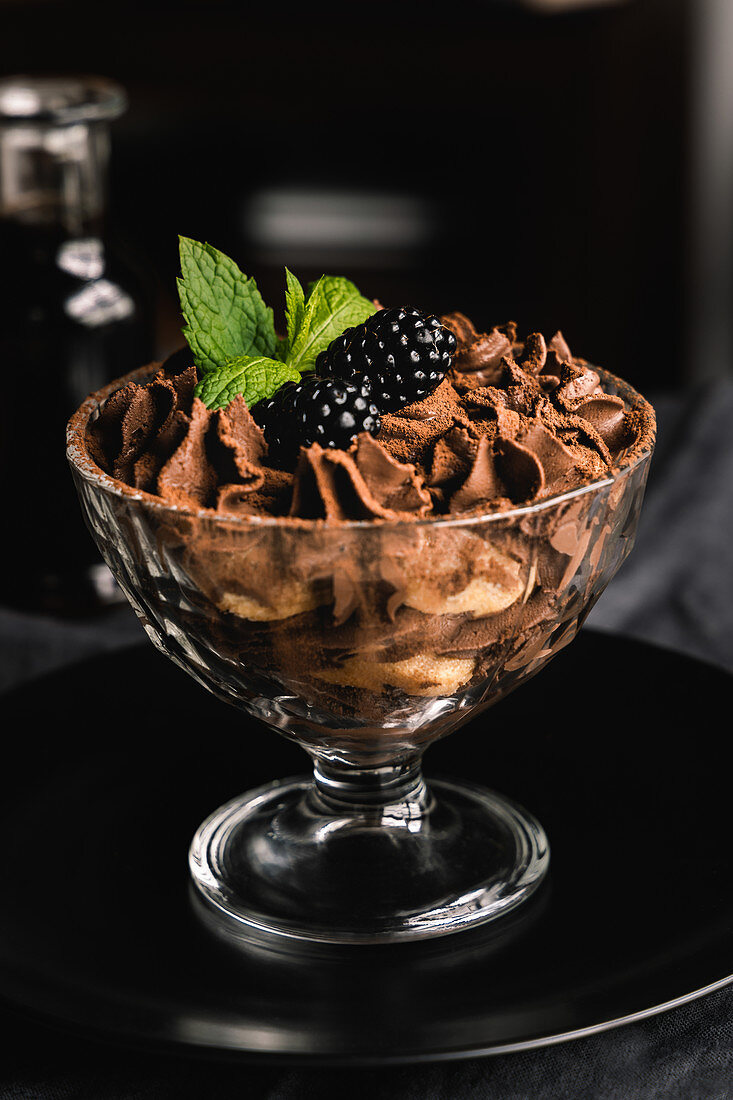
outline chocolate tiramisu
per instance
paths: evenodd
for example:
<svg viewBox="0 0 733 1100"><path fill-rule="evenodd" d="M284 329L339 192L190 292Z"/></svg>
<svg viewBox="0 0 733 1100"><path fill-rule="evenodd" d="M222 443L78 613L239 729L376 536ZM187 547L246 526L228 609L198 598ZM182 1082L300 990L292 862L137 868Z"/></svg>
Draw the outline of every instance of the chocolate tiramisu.
<svg viewBox="0 0 733 1100"><path fill-rule="evenodd" d="M578 492L616 475L654 446L654 412L644 400L626 401L622 384L572 353L564 335L521 334L513 322L480 333L461 312L434 317L412 307L385 308L359 298L356 324L315 341L298 360L296 324L311 300L303 295L286 339L212 366L196 338L166 361L120 381L88 424L86 439L90 459L123 493L163 505L158 532L208 607L217 645L233 659L309 686L323 705L348 716L382 717L399 697L447 697L487 676L499 653L539 650L592 539L598 564L609 521L592 515L591 497ZM205 520L232 521L238 537L227 536ZM307 529L295 555L287 532ZM284 533L279 543L261 532L273 524ZM334 557L332 531L341 530L340 553ZM327 554L318 552L325 530L330 532ZM470 521L483 517L496 519L480 528ZM373 538L353 535L372 524ZM557 508L538 507L557 499Z"/></svg>

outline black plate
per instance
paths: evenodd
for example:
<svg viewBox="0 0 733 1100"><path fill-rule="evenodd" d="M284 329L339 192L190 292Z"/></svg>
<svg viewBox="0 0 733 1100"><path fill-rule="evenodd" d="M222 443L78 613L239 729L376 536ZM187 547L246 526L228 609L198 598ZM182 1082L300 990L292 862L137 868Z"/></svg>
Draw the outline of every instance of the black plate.
<svg viewBox="0 0 733 1100"><path fill-rule="evenodd" d="M13 745L0 814L3 859L0 916L0 987L7 1002L44 1018L123 1042L251 1057L357 1063L457 1057L527 1048L626 1022L692 998L733 979L733 881L729 843L729 775L720 762L720 732L713 716L731 710L733 678L690 659L631 641L585 632L535 680L427 753L426 773L468 777L508 794L538 814L551 839L552 863L549 882L531 902L493 927L410 945L342 948L294 954L224 942L206 927L192 902L187 869L188 841L203 816L245 788L305 770L306 758L296 747L218 702L148 646L80 665L0 698L6 746Z"/></svg>

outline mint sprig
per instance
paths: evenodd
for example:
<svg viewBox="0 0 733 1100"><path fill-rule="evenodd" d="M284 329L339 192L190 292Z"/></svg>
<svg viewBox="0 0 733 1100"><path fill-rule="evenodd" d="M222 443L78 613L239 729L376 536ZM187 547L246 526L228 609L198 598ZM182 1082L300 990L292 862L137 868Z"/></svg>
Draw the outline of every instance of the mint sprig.
<svg viewBox="0 0 733 1100"><path fill-rule="evenodd" d="M298 279L286 268L286 336L281 341L275 332L273 310L265 305L254 280L243 274L235 262L210 245L180 237L181 276L177 283L185 323L184 333L201 376L195 392L209 408L223 407L241 393L249 406L272 396L286 381L299 381L303 373L313 370L317 356L346 329L362 322L375 312L374 303L363 297L355 285L341 276L323 276L304 291Z"/></svg>

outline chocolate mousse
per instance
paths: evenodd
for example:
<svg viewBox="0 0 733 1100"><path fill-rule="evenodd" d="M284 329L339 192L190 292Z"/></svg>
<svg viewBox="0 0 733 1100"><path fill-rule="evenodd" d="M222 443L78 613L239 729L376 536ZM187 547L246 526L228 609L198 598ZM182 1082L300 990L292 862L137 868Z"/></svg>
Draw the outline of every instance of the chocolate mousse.
<svg viewBox="0 0 733 1100"><path fill-rule="evenodd" d="M290 468L270 459L264 433L239 394L226 408L208 409L194 393L198 378L194 364L179 352L146 379L132 381L110 396L89 433L89 446L98 464L116 479L178 507L210 509L220 514L334 521L387 520L492 512L532 504L602 479L650 448L655 433L652 408L629 409L622 398L603 390L598 373L585 360L573 357L560 332L547 343L540 333L518 342L513 323L480 335L464 315L454 312L441 320L458 337L455 365L449 376L424 400L383 416L377 438L362 433L347 450L310 445L295 457Z"/></svg>
<svg viewBox="0 0 733 1100"><path fill-rule="evenodd" d="M362 432L345 449L312 443L289 457L270 449L265 430L240 393L222 408L207 407L195 393L200 374L184 351L120 383L90 421L86 437L90 459L114 480L117 492L164 508L152 513L156 541L185 583L190 632L224 657L280 684L348 724L408 713L410 699L456 697L473 686L483 691L501 663L508 670L539 666L551 650L561 616L577 617L605 568L605 542L625 521L629 495L612 480L654 447L654 411L640 398L627 402L624 385L573 354L559 331L549 341L537 332L520 339L513 323L480 334L464 315L452 312L439 320L456 337L452 367L426 398L382 415L378 431ZM609 482L601 510L595 493L575 491Z"/></svg>

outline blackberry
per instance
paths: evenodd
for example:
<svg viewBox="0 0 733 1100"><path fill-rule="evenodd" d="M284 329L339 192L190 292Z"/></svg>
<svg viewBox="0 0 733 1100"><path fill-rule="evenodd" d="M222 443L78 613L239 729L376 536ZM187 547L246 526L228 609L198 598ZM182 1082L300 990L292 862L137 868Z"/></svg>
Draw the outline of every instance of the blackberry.
<svg viewBox="0 0 733 1100"><path fill-rule="evenodd" d="M348 329L333 341L316 359L316 373L323 376L371 383L373 399L382 412L392 412L427 397L443 380L450 367L456 344L455 336L434 315L427 315L412 307L383 309L358 326Z"/></svg>
<svg viewBox="0 0 733 1100"><path fill-rule="evenodd" d="M359 383L309 375L299 383L288 382L270 399L257 403L251 410L254 418L264 431L268 446L274 457L287 460L297 454L299 447L306 447L315 442L326 448L347 449L359 433L364 431L376 436L381 426L378 407L371 400L371 388L365 381Z"/></svg>

